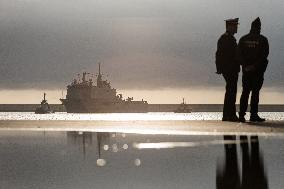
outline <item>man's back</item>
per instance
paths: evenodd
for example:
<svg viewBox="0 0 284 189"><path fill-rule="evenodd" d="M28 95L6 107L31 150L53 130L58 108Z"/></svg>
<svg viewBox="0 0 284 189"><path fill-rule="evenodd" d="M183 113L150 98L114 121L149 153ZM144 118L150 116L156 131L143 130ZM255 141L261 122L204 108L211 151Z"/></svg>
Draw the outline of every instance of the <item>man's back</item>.
<svg viewBox="0 0 284 189"><path fill-rule="evenodd" d="M251 92L250 106L251 106L250 112L251 114L250 121L255 122L262 122L266 120L258 116L259 94L263 84L264 78L264 73L266 69L268 62L267 58L269 53L269 47L267 38L260 34L261 32L261 22L258 16L251 24L250 33L242 37L239 42L238 49L238 57L242 66L243 73L242 78L242 83L243 89L240 101L240 105L239 120L242 122L246 122L245 117L247 109L249 97Z"/></svg>
<svg viewBox="0 0 284 189"><path fill-rule="evenodd" d="M216 61L217 71L220 71L218 72L222 73L239 72L239 66L237 62L236 55L237 44L236 40L234 36L226 32L219 38L217 45L216 57Z"/></svg>
<svg viewBox="0 0 284 189"><path fill-rule="evenodd" d="M249 33L240 39L238 48L240 57L241 57L241 64L244 66L253 65L257 68L255 69L258 70L265 71L268 62L267 57L269 53L269 48L268 41L266 37L260 34Z"/></svg>

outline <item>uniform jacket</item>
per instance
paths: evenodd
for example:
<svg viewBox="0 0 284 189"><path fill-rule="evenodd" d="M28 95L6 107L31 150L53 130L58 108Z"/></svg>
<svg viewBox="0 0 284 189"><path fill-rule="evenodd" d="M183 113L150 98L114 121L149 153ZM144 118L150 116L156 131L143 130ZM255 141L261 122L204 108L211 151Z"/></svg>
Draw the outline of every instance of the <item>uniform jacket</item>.
<svg viewBox="0 0 284 189"><path fill-rule="evenodd" d="M240 68L239 63L238 63L236 54L237 50L237 43L235 37L231 34L227 32L225 32L219 39L217 44L216 59L215 63L216 63L217 72L220 73L235 73L240 71Z"/></svg>
<svg viewBox="0 0 284 189"><path fill-rule="evenodd" d="M265 72L268 63L268 59L267 59L269 52L269 46L268 41L266 37L260 34L249 33L241 38L239 42L238 49L238 53L239 59L244 71L244 67L252 65L256 68L255 69L254 71Z"/></svg>

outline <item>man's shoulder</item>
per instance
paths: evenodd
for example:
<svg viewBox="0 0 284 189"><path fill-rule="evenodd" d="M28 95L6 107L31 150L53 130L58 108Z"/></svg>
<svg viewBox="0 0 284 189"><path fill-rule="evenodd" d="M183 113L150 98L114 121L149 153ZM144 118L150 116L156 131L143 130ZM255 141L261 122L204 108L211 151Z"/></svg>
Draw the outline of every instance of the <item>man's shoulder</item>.
<svg viewBox="0 0 284 189"><path fill-rule="evenodd" d="M235 41L236 40L234 36L226 32L220 36L219 41Z"/></svg>
<svg viewBox="0 0 284 189"><path fill-rule="evenodd" d="M245 35L243 35L240 39L240 41L244 40L251 37L251 34L249 33Z"/></svg>
<svg viewBox="0 0 284 189"><path fill-rule="evenodd" d="M226 38L227 34L225 33L223 33L219 38L219 40Z"/></svg>
<svg viewBox="0 0 284 189"><path fill-rule="evenodd" d="M268 41L267 37L261 34L260 33L260 38L264 40Z"/></svg>

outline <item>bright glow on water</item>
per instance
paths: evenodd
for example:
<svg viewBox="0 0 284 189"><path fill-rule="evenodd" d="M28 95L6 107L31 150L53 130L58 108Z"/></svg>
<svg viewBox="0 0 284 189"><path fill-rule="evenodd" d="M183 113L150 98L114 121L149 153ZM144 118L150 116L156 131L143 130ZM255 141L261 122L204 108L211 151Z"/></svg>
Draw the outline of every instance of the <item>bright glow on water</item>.
<svg viewBox="0 0 284 189"><path fill-rule="evenodd" d="M106 165L106 160L102 159L97 159L97 166L100 166L101 167Z"/></svg>
<svg viewBox="0 0 284 189"><path fill-rule="evenodd" d="M109 148L109 145L104 145L103 148L106 152Z"/></svg>
<svg viewBox="0 0 284 189"><path fill-rule="evenodd" d="M128 145L126 144L124 144L122 148L125 150L129 149L128 148Z"/></svg>
<svg viewBox="0 0 284 189"><path fill-rule="evenodd" d="M240 141L234 140L225 140L227 141L221 140L215 140L211 141L205 141L199 142L201 141L193 142L167 142L149 143L133 143L133 147L139 149L165 149L170 148L187 147L185 148L192 147L196 147L214 145L218 145L223 144L221 145L228 144L235 144L240 143Z"/></svg>
<svg viewBox="0 0 284 189"><path fill-rule="evenodd" d="M90 114L83 114L65 113L59 112L61 113L47 114L35 114L32 112L0 112L0 120L92 120L115 121L124 121L147 120L221 120L222 116L222 112L204 112L182 113L178 113L178 114L170 112L152 113L112 113ZM261 112L260 115L268 120L284 120L284 112ZM248 114L246 119L249 119Z"/></svg>
<svg viewBox="0 0 284 189"><path fill-rule="evenodd" d="M134 164L137 166L140 166L141 164L141 160L137 158L137 159L134 160Z"/></svg>
<svg viewBox="0 0 284 189"><path fill-rule="evenodd" d="M112 151L114 152L118 152L118 148L117 144L113 144L112 147Z"/></svg>

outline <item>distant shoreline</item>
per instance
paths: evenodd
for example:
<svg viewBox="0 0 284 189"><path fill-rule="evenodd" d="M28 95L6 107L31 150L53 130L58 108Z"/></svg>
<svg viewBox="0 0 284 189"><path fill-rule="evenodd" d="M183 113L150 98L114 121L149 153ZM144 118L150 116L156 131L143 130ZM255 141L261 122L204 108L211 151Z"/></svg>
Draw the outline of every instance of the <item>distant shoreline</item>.
<svg viewBox="0 0 284 189"><path fill-rule="evenodd" d="M35 111L36 108L39 107L39 104L0 104L0 112L31 112ZM223 104L189 104L187 105L191 108L192 112L222 112L223 106ZM149 104L148 109L149 112L172 112L178 108L179 104ZM284 104L263 104L259 105L259 111L262 112L284 112ZM63 105L59 104L50 104L51 108L56 112L66 112L65 108ZM237 105L237 109L239 109L239 105Z"/></svg>

